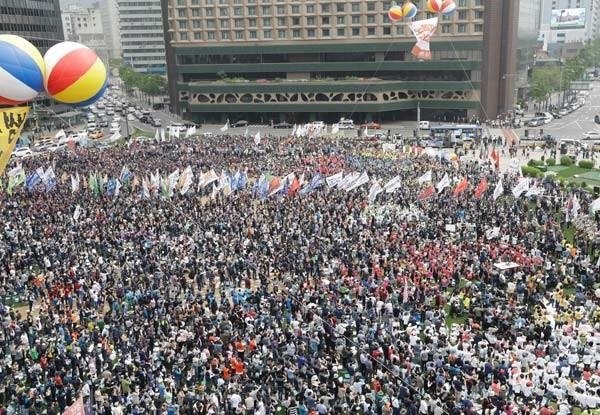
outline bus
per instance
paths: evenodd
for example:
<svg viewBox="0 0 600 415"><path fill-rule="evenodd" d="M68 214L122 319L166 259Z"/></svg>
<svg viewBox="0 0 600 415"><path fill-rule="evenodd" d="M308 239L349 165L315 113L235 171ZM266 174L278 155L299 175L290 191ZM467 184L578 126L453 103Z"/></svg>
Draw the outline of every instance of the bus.
<svg viewBox="0 0 600 415"><path fill-rule="evenodd" d="M453 144L456 143L461 144L463 139L477 140L482 137L482 128L480 125L472 124L445 124L447 125L430 126L430 136L434 138L443 139L448 142Z"/></svg>

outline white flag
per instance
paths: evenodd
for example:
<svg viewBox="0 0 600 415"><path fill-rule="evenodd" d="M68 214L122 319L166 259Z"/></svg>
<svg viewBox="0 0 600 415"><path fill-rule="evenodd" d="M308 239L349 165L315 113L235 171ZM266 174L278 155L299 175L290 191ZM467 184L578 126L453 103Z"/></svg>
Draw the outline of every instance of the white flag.
<svg viewBox="0 0 600 415"><path fill-rule="evenodd" d="M350 191L355 189L369 182L369 177L367 173L368 172L363 172L359 177L346 188L346 191Z"/></svg>
<svg viewBox="0 0 600 415"><path fill-rule="evenodd" d="M372 185L369 191L368 199L370 204L374 203L378 194L380 194L383 190L378 180L375 180Z"/></svg>
<svg viewBox="0 0 600 415"><path fill-rule="evenodd" d="M538 196L543 194L544 193L544 189L535 185L531 186L525 195L527 197Z"/></svg>
<svg viewBox="0 0 600 415"><path fill-rule="evenodd" d="M492 239L499 237L500 229L500 227L496 227L486 230L485 234L487 239L489 240Z"/></svg>
<svg viewBox="0 0 600 415"><path fill-rule="evenodd" d="M173 193L173 191L175 188L177 184L179 179L180 173L179 169L176 169L175 171L171 173L168 177L168 192L170 197L172 197Z"/></svg>
<svg viewBox="0 0 600 415"><path fill-rule="evenodd" d="M180 135L180 130L179 128L175 128L173 132L173 135L175 139L179 139Z"/></svg>
<svg viewBox="0 0 600 415"><path fill-rule="evenodd" d="M244 133L244 137L247 138L249 135L249 129L247 126Z"/></svg>
<svg viewBox="0 0 600 415"><path fill-rule="evenodd" d="M161 141L159 129L156 129L154 140L157 142L160 142Z"/></svg>
<svg viewBox="0 0 600 415"><path fill-rule="evenodd" d="M573 219L577 219L579 214L580 207L581 207L577 197L576 195L573 195L572 202L572 208L570 213L571 213Z"/></svg>
<svg viewBox="0 0 600 415"><path fill-rule="evenodd" d="M333 124L332 127L331 134L335 134L339 133L339 125L337 124Z"/></svg>
<svg viewBox="0 0 600 415"><path fill-rule="evenodd" d="M422 183L431 182L432 180L432 171L430 170L424 174L417 179L418 183Z"/></svg>
<svg viewBox="0 0 600 415"><path fill-rule="evenodd" d="M600 197L599 197L591 203L590 208L590 212L594 215L596 211L600 210Z"/></svg>
<svg viewBox="0 0 600 415"><path fill-rule="evenodd" d="M191 186L193 179L193 174L191 166L187 166L182 175L183 179L182 180L180 192L181 195L185 195L189 190Z"/></svg>
<svg viewBox="0 0 600 415"><path fill-rule="evenodd" d="M291 134L294 138L296 136L297 126L298 125L294 124L293 129Z"/></svg>
<svg viewBox="0 0 600 415"><path fill-rule="evenodd" d="M148 185L148 182L146 178L143 178L142 181L142 194L145 199L149 199L150 197L150 193Z"/></svg>
<svg viewBox="0 0 600 415"><path fill-rule="evenodd" d="M186 138L190 137L196 134L197 131L196 126L191 126L193 127L188 128L186 134Z"/></svg>
<svg viewBox="0 0 600 415"><path fill-rule="evenodd" d="M395 176L395 177L389 180L384 186L384 190L388 193L392 193L401 187L401 180L400 176Z"/></svg>
<svg viewBox="0 0 600 415"><path fill-rule="evenodd" d="M512 190L513 196L517 199L526 191L529 189L529 179L527 178L523 178L519 180L519 181Z"/></svg>
<svg viewBox="0 0 600 415"><path fill-rule="evenodd" d="M504 187L503 189L502 179L500 179L497 184L494 191L493 196L494 202L500 196L504 193Z"/></svg>
<svg viewBox="0 0 600 415"><path fill-rule="evenodd" d="M72 193L75 193L79 191L79 176L74 176L72 173L71 175L71 185Z"/></svg>
<svg viewBox="0 0 600 415"><path fill-rule="evenodd" d="M60 140L60 139L64 139L66 138L66 134L64 130L62 129L60 130L59 130L55 136L55 139Z"/></svg>
<svg viewBox="0 0 600 415"><path fill-rule="evenodd" d="M221 132L225 132L228 131L229 127L229 120L227 120L226 124L222 127L220 129Z"/></svg>
<svg viewBox="0 0 600 415"><path fill-rule="evenodd" d="M254 137L254 141L255 145L259 145L261 141L261 139L260 132L257 132Z"/></svg>
<svg viewBox="0 0 600 415"><path fill-rule="evenodd" d="M81 209L80 205L76 205L76 207L73 216L73 220L76 221L80 218L82 209Z"/></svg>
<svg viewBox="0 0 600 415"><path fill-rule="evenodd" d="M450 180L448 175L447 172L444 176L436 186L439 195L444 189L445 188L450 186Z"/></svg>
<svg viewBox="0 0 600 415"><path fill-rule="evenodd" d="M329 187L334 187L342 180L343 176L343 172L339 172L335 174L326 178L326 182Z"/></svg>
<svg viewBox="0 0 600 415"><path fill-rule="evenodd" d="M165 134L165 130L163 127L161 130L161 140L162 142L166 141Z"/></svg>
<svg viewBox="0 0 600 415"><path fill-rule="evenodd" d="M347 175L338 183L337 187L340 189L346 190L352 183L360 177L360 173L356 172L354 172Z"/></svg>

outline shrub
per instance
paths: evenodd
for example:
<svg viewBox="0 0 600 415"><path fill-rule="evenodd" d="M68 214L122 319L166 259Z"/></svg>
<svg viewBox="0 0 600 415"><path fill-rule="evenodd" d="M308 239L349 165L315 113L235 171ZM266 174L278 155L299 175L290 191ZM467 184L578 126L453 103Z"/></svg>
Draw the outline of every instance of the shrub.
<svg viewBox="0 0 600 415"><path fill-rule="evenodd" d="M530 166L522 166L521 169L524 176L536 178L541 177L543 174L541 170L536 167Z"/></svg>
<svg viewBox="0 0 600 415"><path fill-rule="evenodd" d="M580 187L583 189L586 189L587 187L587 183L584 181L580 183Z"/></svg>
<svg viewBox="0 0 600 415"><path fill-rule="evenodd" d="M536 167L545 165L543 164L545 163L541 160L530 159L527 164L529 166Z"/></svg>
<svg viewBox="0 0 600 415"><path fill-rule="evenodd" d="M573 164L573 159L569 156L565 155L560 158L560 165L565 166L572 166Z"/></svg>
<svg viewBox="0 0 600 415"><path fill-rule="evenodd" d="M594 166L594 161L592 160L581 160L578 165L579 165L579 167L586 169L592 169Z"/></svg>
<svg viewBox="0 0 600 415"><path fill-rule="evenodd" d="M555 166L556 164L556 159L554 158L550 158L546 160L546 164L549 166Z"/></svg>

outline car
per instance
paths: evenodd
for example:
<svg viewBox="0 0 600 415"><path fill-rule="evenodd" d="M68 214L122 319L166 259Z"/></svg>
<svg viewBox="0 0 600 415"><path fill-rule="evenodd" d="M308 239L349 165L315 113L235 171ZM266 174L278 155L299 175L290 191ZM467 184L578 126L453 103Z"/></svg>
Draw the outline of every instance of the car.
<svg viewBox="0 0 600 415"><path fill-rule="evenodd" d="M181 133L188 131L184 124L178 123L171 123L173 124L169 125L168 130L173 132L178 131Z"/></svg>
<svg viewBox="0 0 600 415"><path fill-rule="evenodd" d="M139 121L143 123L150 123L150 118L148 116L144 115L142 115L141 117L140 115Z"/></svg>
<svg viewBox="0 0 600 415"><path fill-rule="evenodd" d="M29 147L20 147L18 148L17 148L13 151L12 156L19 158L23 158L32 157L34 154Z"/></svg>
<svg viewBox="0 0 600 415"><path fill-rule="evenodd" d="M283 121L279 123L273 125L273 128L278 129L288 129L292 128L292 125L289 123L285 121Z"/></svg>
<svg viewBox="0 0 600 415"><path fill-rule="evenodd" d="M594 120L594 121L596 124L600 124L600 115L595 115Z"/></svg>
<svg viewBox="0 0 600 415"><path fill-rule="evenodd" d="M349 119L341 118L339 122L338 123L338 128L341 129L355 129L353 120Z"/></svg>
<svg viewBox="0 0 600 415"><path fill-rule="evenodd" d="M564 116L569 114L569 110L565 108L561 108L558 113L559 115Z"/></svg>
<svg viewBox="0 0 600 415"><path fill-rule="evenodd" d="M130 113L130 114L127 115L127 120L130 121L135 121L135 117L134 115Z"/></svg>
<svg viewBox="0 0 600 415"><path fill-rule="evenodd" d="M600 131L589 131L583 134L583 139L588 140L600 140Z"/></svg>
<svg viewBox="0 0 600 415"><path fill-rule="evenodd" d="M536 118L529 120L526 122L526 126L529 127L536 127L541 126L545 124L545 120L542 118Z"/></svg>
<svg viewBox="0 0 600 415"><path fill-rule="evenodd" d="M43 143L37 143L33 148L34 151L40 153L40 152L53 151L53 149L55 145L55 143L49 142L45 142Z"/></svg>
<svg viewBox="0 0 600 415"><path fill-rule="evenodd" d="M430 122L428 121L420 121L419 124L419 129L424 130L428 130L430 127Z"/></svg>
<svg viewBox="0 0 600 415"><path fill-rule="evenodd" d="M119 122L121 121L121 117L119 116L114 116L113 118L113 122Z"/></svg>
<svg viewBox="0 0 600 415"><path fill-rule="evenodd" d="M162 121L159 119L154 119L152 125L154 127L161 127L162 125Z"/></svg>
<svg viewBox="0 0 600 415"><path fill-rule="evenodd" d="M98 122L99 127L106 128L110 125L109 124L107 120L101 120L100 122L99 120L99 124Z"/></svg>
<svg viewBox="0 0 600 415"><path fill-rule="evenodd" d="M87 128L88 132L96 130L98 127L95 122L91 122L90 124L89 122Z"/></svg>
<svg viewBox="0 0 600 415"><path fill-rule="evenodd" d="M557 112L550 112L550 113L554 119L560 119L563 117Z"/></svg>
<svg viewBox="0 0 600 415"><path fill-rule="evenodd" d="M382 124L372 121L364 124L359 125L361 126L359 127L362 129L368 128L366 129L380 129Z"/></svg>
<svg viewBox="0 0 600 415"><path fill-rule="evenodd" d="M231 126L234 128L241 127L245 127L249 125L248 121L244 120L240 120L236 122Z"/></svg>
<svg viewBox="0 0 600 415"><path fill-rule="evenodd" d="M109 129L109 133L112 134L119 133L121 129L120 130L120 126L116 126L118 127L112 127Z"/></svg>
<svg viewBox="0 0 600 415"><path fill-rule="evenodd" d="M100 139L104 137L104 135L102 131L100 130L96 130L88 134L89 138L92 139Z"/></svg>

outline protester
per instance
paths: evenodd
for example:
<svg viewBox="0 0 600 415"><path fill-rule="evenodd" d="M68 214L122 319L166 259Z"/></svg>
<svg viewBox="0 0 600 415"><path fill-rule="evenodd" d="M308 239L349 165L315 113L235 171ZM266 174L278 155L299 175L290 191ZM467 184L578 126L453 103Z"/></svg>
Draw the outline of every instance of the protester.
<svg viewBox="0 0 600 415"><path fill-rule="evenodd" d="M598 246L593 235L578 239L576 247L566 243L561 224L581 220L592 202L590 195L566 190L553 181L540 181L530 188L544 189L515 198L511 191L521 182L518 173L499 173L489 161L481 163L405 152L381 153L376 142L351 140L264 138L259 145L241 136L224 135L156 143L142 143L102 150L80 149L22 161L28 182L0 195L1 238L0 305L0 413L59 414L79 398L96 414L512 414L561 413L575 407L591 411L600 408L600 331ZM180 183L165 193L151 186L150 174L162 177L189 167L194 174L194 186L182 195ZM347 191L317 178L330 178L340 171L366 173L370 182ZM244 186L223 186L220 179L204 186L197 180L212 169L248 175ZM51 166L56 177L54 185L43 181L28 189L35 170ZM449 184L426 194L429 185L440 183L448 173ZM285 183L277 193L271 186L277 176ZM385 190L372 197L375 178ZM461 192L456 189L464 177L469 183ZM398 186L383 187L396 177ZM499 180L505 189L496 197ZM266 195L260 186L269 180ZM103 182L95 195L98 176Z"/></svg>

